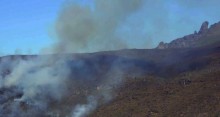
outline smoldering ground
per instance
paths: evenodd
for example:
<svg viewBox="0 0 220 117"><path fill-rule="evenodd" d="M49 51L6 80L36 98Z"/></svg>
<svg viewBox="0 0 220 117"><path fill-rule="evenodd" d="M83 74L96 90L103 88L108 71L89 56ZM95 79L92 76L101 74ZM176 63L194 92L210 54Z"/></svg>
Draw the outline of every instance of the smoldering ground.
<svg viewBox="0 0 220 117"><path fill-rule="evenodd" d="M4 90L2 96L6 95L3 103L0 108L2 116L17 117L22 116L64 116L81 117L86 116L91 112L99 105L105 103L113 98L113 89L117 87L122 81L123 74L122 70L128 67L126 63L125 67L115 65L123 65L121 60L116 57L106 57L90 58L84 59L79 57L61 54L62 53L82 52L85 50L101 50L104 48L108 49L121 48L125 47L126 43L122 42L115 34L116 29L121 22L126 19L126 17L137 10L141 5L142 1L124 0L116 0L110 1L94 0L96 10L86 7L73 4L68 5L63 8L57 22L57 27L58 43L54 46L52 48L53 53L57 53L57 55L34 57L26 60L22 59L9 60L7 57L1 63L3 70L1 71L8 71L10 72L1 78L1 86ZM11 68L5 69L4 64L11 66ZM12 86L14 90L10 91ZM98 41L99 46L96 46ZM11 96L11 93L16 94Z"/></svg>
<svg viewBox="0 0 220 117"><path fill-rule="evenodd" d="M10 68L1 67L3 71L9 71L1 79L2 83L1 87L0 100L1 105L0 107L2 116L17 117L30 116L65 116L82 117L87 115L96 109L96 107L109 101L115 96L114 91L122 82L126 74L130 72L129 67L140 67L139 62L141 61L130 60L127 58L119 57L115 55L107 55L99 54L95 55L91 54L69 55L64 54L58 55L51 55L28 57L25 59L14 56L14 59L10 59L13 57L3 57L0 65L9 64ZM139 72L132 70L135 74ZM141 63L143 66L144 62Z"/></svg>
<svg viewBox="0 0 220 117"><path fill-rule="evenodd" d="M104 57L96 58L77 57L77 55L60 54L62 53L83 52L86 50L97 51L105 49L111 50L117 48L123 48L127 46L115 33L117 26L130 15L141 7L143 1L141 0L136 1L132 0L94 0L94 6L91 7L78 5L73 2L68 2L61 11L57 21L56 28L58 38L57 42L54 46L50 47L55 55L29 56L13 56L3 57L1 60L0 68L2 72L0 79L1 82L0 87L2 89L0 95L1 104L0 109L0 115L5 117L44 116L63 116L82 117L87 115L95 109L99 105L112 99L113 95L112 96L113 89L117 87L122 81L123 74L122 70L126 68L127 64L123 67L117 65L123 65L121 60L116 57L112 57L108 58Z"/></svg>

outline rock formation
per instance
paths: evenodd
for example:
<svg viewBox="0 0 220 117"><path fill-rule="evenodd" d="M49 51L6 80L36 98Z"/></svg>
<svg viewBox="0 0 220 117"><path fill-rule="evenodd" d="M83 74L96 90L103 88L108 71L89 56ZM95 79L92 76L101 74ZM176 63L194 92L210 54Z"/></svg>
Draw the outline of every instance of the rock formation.
<svg viewBox="0 0 220 117"><path fill-rule="evenodd" d="M206 22L202 23L200 30L198 32L196 31L192 34L184 36L185 37L179 38L174 40L169 43L160 42L158 46L157 45L157 49L161 49L174 48L191 48L199 46L200 43L199 42L204 38L202 37L206 37L215 34L213 33L220 34L220 22L214 24L210 26L210 29L209 27L209 23L208 21L204 21Z"/></svg>
<svg viewBox="0 0 220 117"><path fill-rule="evenodd" d="M199 33L199 34L203 34L207 32L208 31L208 27L209 25L208 21L205 21L201 26Z"/></svg>

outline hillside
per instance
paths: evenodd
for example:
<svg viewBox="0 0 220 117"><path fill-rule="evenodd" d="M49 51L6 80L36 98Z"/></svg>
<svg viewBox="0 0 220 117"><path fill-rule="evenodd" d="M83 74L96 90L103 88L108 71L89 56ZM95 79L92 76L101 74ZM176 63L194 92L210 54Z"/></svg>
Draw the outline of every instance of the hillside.
<svg viewBox="0 0 220 117"><path fill-rule="evenodd" d="M215 45L192 49L179 49L175 50L171 49L159 50L161 49L145 50L127 50L82 54L69 55L67 62L71 70L70 79L67 80L68 92L61 100L57 101L52 99L48 102L49 106L47 111L41 109L31 116L44 116L49 117L54 115L48 114L49 110L53 112L59 110L59 115L65 116L72 111L72 107L80 102L81 103L86 104L88 95L96 95L100 100L98 105L98 109L90 116L98 117L109 116L123 117L132 116L160 116L164 115L171 116L180 116L209 115L211 114L218 115L219 99L219 81L220 47L219 43ZM13 99L21 98L23 94L21 89L17 88L2 88L0 92L0 96L3 97L0 101L3 114L10 113L10 105L14 103ZM28 104L31 102L21 101L19 108L26 113L25 116L28 116L27 112L28 112L35 108L39 108L34 105ZM34 60L36 56L9 56L5 58L11 62L14 60L23 60L28 61L29 59ZM102 90L106 90L111 92L112 101L100 101L104 99ZM123 82L116 84L111 81L117 81L119 77L123 78ZM118 88L105 89L104 87L111 85ZM2 73L10 74L10 70L8 68L6 71L2 70ZM114 78L112 76L121 76ZM0 60L4 61L4 57ZM4 69L8 67L0 67ZM80 62L81 65L76 65ZM108 83L103 81L108 80ZM9 63L7 66L11 66Z"/></svg>
<svg viewBox="0 0 220 117"><path fill-rule="evenodd" d="M181 73L174 77L171 76L169 79L152 75L153 76L138 77L134 79L130 78L118 91L116 98L111 102L99 107L91 116L94 117L150 117L195 117L216 117L220 116L220 92L219 94L220 86L220 77L219 79L220 71L220 56L219 52L217 52L205 57L214 59L210 63L210 64L198 70L194 70ZM172 74L173 71L168 71L167 74Z"/></svg>

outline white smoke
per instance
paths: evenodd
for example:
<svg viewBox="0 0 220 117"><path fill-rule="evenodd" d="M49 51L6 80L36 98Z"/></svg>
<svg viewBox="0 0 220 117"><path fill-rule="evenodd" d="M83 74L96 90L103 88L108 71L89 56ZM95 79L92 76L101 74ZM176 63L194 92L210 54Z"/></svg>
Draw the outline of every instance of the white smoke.
<svg viewBox="0 0 220 117"><path fill-rule="evenodd" d="M94 98L96 97L90 96L89 96L87 100L87 104L76 105L72 113L72 117L83 117L87 115L96 108L97 104L97 99Z"/></svg>
<svg viewBox="0 0 220 117"><path fill-rule="evenodd" d="M10 73L3 78L1 78L1 85L0 89L4 88L8 89L10 93L3 93L7 96L4 98L0 96L0 102L4 103L0 107L1 114L5 112L4 107L11 111L11 113L4 115L5 117L21 116L21 117L30 115L31 113L35 113L31 116L39 116L39 114L46 115L50 113L51 115L65 113L62 115L69 115L73 117L83 117L88 115L95 110L97 106L107 102L114 97L113 93L114 89L122 82L123 74L120 68L114 66L121 64L120 60L116 58L109 67L108 71L103 71L102 78L98 82L95 88L93 85L94 89L90 90L89 95L82 98L87 98L87 101L85 103L79 102L75 104L71 104L66 107L74 110L71 111L61 112L66 110L65 109L57 112L57 110L51 110L51 102L59 103L60 101L64 100L66 96L71 96L68 94L76 90L74 84L79 84L77 79L77 75L71 74L71 65L77 66L77 68L91 70L91 68L86 68L90 66L79 58L73 56L63 55L61 57L54 55L47 55L43 56L36 57L30 58L19 58L19 56L10 57L3 58L0 65L1 70L9 69L3 66L7 65L10 69ZM83 74L90 79L85 79L81 81L88 82L87 80L94 79L94 76L87 76L91 74L86 74L85 70ZM28 109L27 111L22 110L20 106L24 102ZM102 71L102 68L96 67L96 71ZM71 60L76 60L76 61L69 64ZM9 101L14 98L14 103ZM10 102L10 107L6 104ZM84 87L83 82L80 86ZM72 86L71 90L67 89ZM21 92L23 95L19 96ZM13 91L10 90L14 87ZM92 84L87 84L92 86ZM16 110L16 108L20 108Z"/></svg>
<svg viewBox="0 0 220 117"><path fill-rule="evenodd" d="M21 60L18 64L14 66L12 73L5 78L4 86L7 87L18 86L23 88L24 90L24 94L22 98L22 99L31 98L35 97L38 94L45 92L45 90L40 88L46 88L47 93L50 93L55 98L60 98L61 95L62 97L62 87L64 82L67 77L69 70L65 65L65 64L61 62L65 62L66 61L57 60L53 60L48 57L47 59L43 59L39 58L32 60L26 61L28 60ZM49 62L53 61L52 63Z"/></svg>
<svg viewBox="0 0 220 117"><path fill-rule="evenodd" d="M63 57L63 59L54 55L49 55L45 56L36 57L25 59L19 59L19 56L14 56L13 60L12 57L3 57L1 63L0 67L2 71L6 71L4 69L8 69L11 73L7 74L3 77L4 78L0 77L1 83L0 88L5 88L1 91L4 91L3 96L7 96L5 98L0 96L0 101L1 99L5 100L1 103L11 103L11 106L1 105L0 108L8 108L5 110L1 110L0 115L6 111L10 109L11 113L7 113L3 116L10 117L14 116L18 117L29 116L32 112L33 116L37 116L46 112L48 107L48 105L51 101L55 101L59 102L66 93L66 80L68 77L70 70L67 66L66 62L68 61L68 57ZM19 105L25 102L25 106L29 106L28 111L21 110ZM11 67L5 68L5 64ZM12 98L15 102L10 102ZM19 95L21 89L21 98ZM15 86L15 90L11 89ZM8 91L11 93L4 93ZM8 94L13 94L11 96ZM45 112L40 112L44 110Z"/></svg>

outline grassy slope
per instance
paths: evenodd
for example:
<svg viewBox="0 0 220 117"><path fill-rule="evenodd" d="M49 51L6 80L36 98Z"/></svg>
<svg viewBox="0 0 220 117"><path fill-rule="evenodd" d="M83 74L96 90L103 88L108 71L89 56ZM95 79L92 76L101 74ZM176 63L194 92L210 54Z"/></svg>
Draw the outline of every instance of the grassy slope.
<svg viewBox="0 0 220 117"><path fill-rule="evenodd" d="M98 110L91 115L93 117L131 117L164 116L170 117L185 116L183 117L190 116L188 117L195 116L205 116L216 117L220 116L220 77L219 79L220 73L220 66L213 68L215 69L211 71L209 67L199 71L189 72L182 74L170 81L156 80L156 76L149 79L149 77L131 80L126 83L120 90L117 97L112 102L98 108ZM187 79L192 82L183 86L182 79Z"/></svg>
<svg viewBox="0 0 220 117"><path fill-rule="evenodd" d="M207 66L203 66L199 69L195 69L190 71L183 72L175 76L171 75L169 79L165 80L157 77L159 76L147 76L143 78L130 79L126 82L124 86L120 88L116 97L113 101L109 103L99 107L97 111L96 111L89 116L94 117L155 117L180 117L178 116L189 117L195 116L202 117L216 117L220 116L220 67L220 55L218 46L215 46L214 49L211 49L212 52L206 55L200 56L200 62L207 60L207 58L210 60ZM189 82L184 85L184 80ZM176 64L176 67L180 66L180 64ZM189 63L193 65L193 63L187 62ZM169 72L166 73L169 74Z"/></svg>

